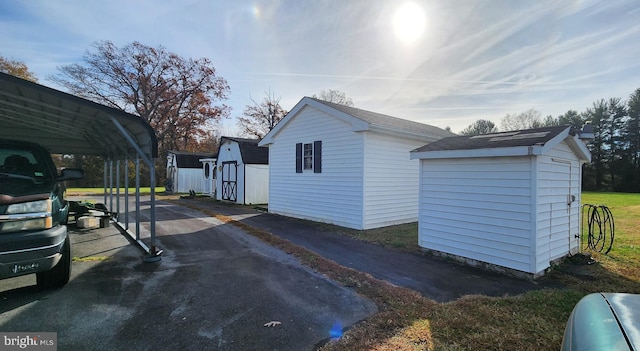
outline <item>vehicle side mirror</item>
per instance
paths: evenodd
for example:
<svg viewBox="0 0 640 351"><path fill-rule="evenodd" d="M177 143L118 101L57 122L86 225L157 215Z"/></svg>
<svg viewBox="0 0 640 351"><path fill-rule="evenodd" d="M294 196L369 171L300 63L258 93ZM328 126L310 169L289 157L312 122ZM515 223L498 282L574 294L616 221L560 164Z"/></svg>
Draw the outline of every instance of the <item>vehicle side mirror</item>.
<svg viewBox="0 0 640 351"><path fill-rule="evenodd" d="M57 177L57 181L76 180L83 179L84 177L84 172L82 169L70 168L66 168L61 171L61 172L58 178Z"/></svg>

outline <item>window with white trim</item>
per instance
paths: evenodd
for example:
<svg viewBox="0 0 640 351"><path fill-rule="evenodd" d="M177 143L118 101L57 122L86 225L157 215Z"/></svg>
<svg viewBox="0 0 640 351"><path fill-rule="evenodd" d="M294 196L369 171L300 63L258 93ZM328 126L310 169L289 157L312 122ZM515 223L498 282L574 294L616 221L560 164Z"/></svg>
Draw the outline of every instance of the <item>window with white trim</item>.
<svg viewBox="0 0 640 351"><path fill-rule="evenodd" d="M296 173L303 173L303 171L313 171L313 173L322 173L322 141L315 141L312 143L296 143Z"/></svg>
<svg viewBox="0 0 640 351"><path fill-rule="evenodd" d="M313 144L309 143L305 143L307 144L303 144L303 169L306 170L312 170L313 168Z"/></svg>

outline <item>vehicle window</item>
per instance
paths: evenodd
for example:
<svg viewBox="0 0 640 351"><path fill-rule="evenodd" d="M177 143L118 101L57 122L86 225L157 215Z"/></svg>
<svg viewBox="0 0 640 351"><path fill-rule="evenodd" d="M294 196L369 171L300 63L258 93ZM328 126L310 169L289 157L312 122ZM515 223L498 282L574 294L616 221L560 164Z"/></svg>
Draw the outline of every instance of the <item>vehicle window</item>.
<svg viewBox="0 0 640 351"><path fill-rule="evenodd" d="M50 174L46 170L46 164L44 164L36 154L29 150L25 150L9 148L0 148L0 173L6 176L19 176L37 179L50 178Z"/></svg>

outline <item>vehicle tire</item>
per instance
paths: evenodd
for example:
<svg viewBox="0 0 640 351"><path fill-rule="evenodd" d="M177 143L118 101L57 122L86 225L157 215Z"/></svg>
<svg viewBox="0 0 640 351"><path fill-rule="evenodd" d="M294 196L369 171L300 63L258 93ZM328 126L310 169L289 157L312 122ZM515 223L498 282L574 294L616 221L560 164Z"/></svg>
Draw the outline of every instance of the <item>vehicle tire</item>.
<svg viewBox="0 0 640 351"><path fill-rule="evenodd" d="M63 244L62 257L58 264L48 271L36 273L37 286L43 289L58 288L67 284L70 278L71 270L71 251L69 238L67 238Z"/></svg>

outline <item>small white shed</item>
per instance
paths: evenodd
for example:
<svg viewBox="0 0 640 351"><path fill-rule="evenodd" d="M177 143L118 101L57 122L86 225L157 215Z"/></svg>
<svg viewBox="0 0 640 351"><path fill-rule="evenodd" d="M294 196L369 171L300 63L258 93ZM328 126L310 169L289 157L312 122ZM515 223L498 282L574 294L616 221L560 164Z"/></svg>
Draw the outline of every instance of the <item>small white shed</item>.
<svg viewBox="0 0 640 351"><path fill-rule="evenodd" d="M203 158L209 158L213 156L211 153L204 153L177 151L169 151L167 158L166 181L165 187L167 192L172 193L188 193L191 189L197 193L203 193L203 165L199 160Z"/></svg>
<svg viewBox="0 0 640 351"><path fill-rule="evenodd" d="M455 134L436 127L312 98L304 97L262 140L259 145L269 147L270 171L269 212L297 218L313 220L361 230L417 221L418 216L418 162L409 159L408 152L428 142Z"/></svg>
<svg viewBox="0 0 640 351"><path fill-rule="evenodd" d="M216 178L216 199L241 204L267 204L269 197L269 157L267 148L258 147L258 140L222 136L217 157Z"/></svg>
<svg viewBox="0 0 640 351"><path fill-rule="evenodd" d="M577 131L572 127L560 126L473 136L464 136L445 138L412 151L411 158L420 160L420 190L419 245L424 248L449 255L474 264L479 264L494 268L504 268L536 277L542 275L552 262L579 250L580 203L581 193L581 164L590 161L591 156L585 141L593 134Z"/></svg>

